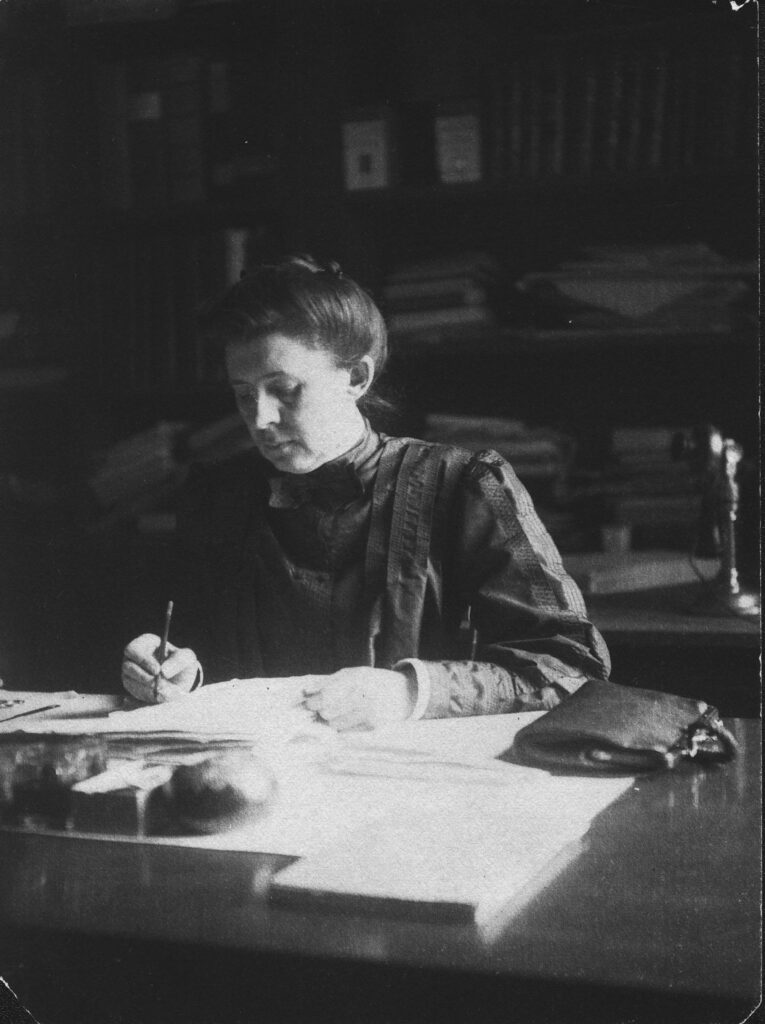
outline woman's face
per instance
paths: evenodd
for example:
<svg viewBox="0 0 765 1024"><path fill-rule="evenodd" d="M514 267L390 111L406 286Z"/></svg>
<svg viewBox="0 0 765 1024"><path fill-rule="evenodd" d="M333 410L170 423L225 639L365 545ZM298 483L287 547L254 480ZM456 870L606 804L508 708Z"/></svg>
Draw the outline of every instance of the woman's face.
<svg viewBox="0 0 765 1024"><path fill-rule="evenodd" d="M278 332L259 340L231 345L226 349L226 370L238 408L259 451L279 470L295 473L307 473L348 450L360 437L362 424L356 403L367 387L353 382L355 375L351 370L337 366L332 354L325 349L308 347L301 341Z"/></svg>

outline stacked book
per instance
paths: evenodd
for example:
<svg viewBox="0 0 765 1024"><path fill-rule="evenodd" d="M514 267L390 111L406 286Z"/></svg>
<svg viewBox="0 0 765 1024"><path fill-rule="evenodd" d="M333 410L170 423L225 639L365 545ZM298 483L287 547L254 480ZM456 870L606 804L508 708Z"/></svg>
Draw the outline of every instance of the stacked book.
<svg viewBox="0 0 765 1024"><path fill-rule="evenodd" d="M535 495L563 499L566 495L568 477L574 454L574 440L561 432L547 428L531 428L521 421L503 418L441 414L431 414L426 417L424 439L456 445L469 451L495 450L510 463L519 477Z"/></svg>
<svg viewBox="0 0 765 1024"><path fill-rule="evenodd" d="M663 543L681 539L691 540L699 523L701 500L697 479L689 463L674 461L672 454L672 438L682 428L658 427L626 427L614 429L612 437L611 460L603 485L607 508L615 520L633 524L645 543Z"/></svg>
<svg viewBox="0 0 765 1024"><path fill-rule="evenodd" d="M506 61L500 75L493 133L500 179L511 183L561 177L601 180L609 176L629 177L690 170L702 164L731 165L750 159L755 135L752 117L754 93L747 68L753 68L744 33L701 35L690 48L683 33L663 32L644 36L614 33L606 47L587 45L586 33L548 39L544 48Z"/></svg>
<svg viewBox="0 0 765 1024"><path fill-rule="evenodd" d="M151 428L133 435L113 445L106 453L98 467L88 480L89 487L100 507L111 518L131 518L157 505L174 493L185 477L186 468L177 457L178 445L187 426L174 422L160 422Z"/></svg>
<svg viewBox="0 0 765 1024"><path fill-rule="evenodd" d="M464 334L482 330L494 323L494 313L491 306L491 290L497 275L497 267L491 257L481 252L465 252L456 255L426 260L400 267L388 276L382 291L389 330L393 335L433 335L437 339L444 335Z"/></svg>

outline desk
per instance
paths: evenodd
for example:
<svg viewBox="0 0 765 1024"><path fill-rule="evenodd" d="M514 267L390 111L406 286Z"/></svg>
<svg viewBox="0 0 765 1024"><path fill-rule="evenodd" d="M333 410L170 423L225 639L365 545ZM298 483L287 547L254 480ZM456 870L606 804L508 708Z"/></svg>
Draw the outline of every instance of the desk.
<svg viewBox="0 0 765 1024"><path fill-rule="evenodd" d="M716 647L758 649L760 639L759 619L728 615L708 616L691 614L690 609L700 590L698 585L677 586L609 595L594 595L587 598L587 606L596 625L615 642L638 642L688 647Z"/></svg>
<svg viewBox="0 0 765 1024"><path fill-rule="evenodd" d="M760 985L760 723L738 719L731 723L742 749L732 764L703 767L689 765L643 778L595 821L589 847L492 940L482 939L473 925L430 923L269 904L266 893L270 877L287 860L282 857L0 832L0 973L42 1022L109 1021L174 1022L329 1021L429 1021L608 1022L722 1024L742 1020L757 1001Z"/></svg>
<svg viewBox="0 0 765 1024"><path fill-rule="evenodd" d="M700 593L697 585L682 586L608 595L594 595L586 598L590 618L603 634L612 656L612 678L616 681L704 699L713 704L726 716L757 717L760 711L760 621L733 616L702 616L691 614L689 608Z"/></svg>

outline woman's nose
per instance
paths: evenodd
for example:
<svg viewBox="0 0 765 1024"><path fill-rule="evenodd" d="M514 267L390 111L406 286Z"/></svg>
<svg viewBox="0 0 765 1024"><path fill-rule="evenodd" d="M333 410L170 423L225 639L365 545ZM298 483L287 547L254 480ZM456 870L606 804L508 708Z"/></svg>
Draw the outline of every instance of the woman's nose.
<svg viewBox="0 0 765 1024"><path fill-rule="evenodd" d="M256 414L255 418L256 422L255 424L258 429L263 429L279 421L279 412L278 403L272 396L266 395L262 395L258 397Z"/></svg>

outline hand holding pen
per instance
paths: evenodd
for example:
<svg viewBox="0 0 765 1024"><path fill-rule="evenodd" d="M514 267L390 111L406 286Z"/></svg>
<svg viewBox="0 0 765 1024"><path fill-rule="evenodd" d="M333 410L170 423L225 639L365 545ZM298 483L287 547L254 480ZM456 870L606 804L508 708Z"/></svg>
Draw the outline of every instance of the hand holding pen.
<svg viewBox="0 0 765 1024"><path fill-rule="evenodd" d="M174 602L170 601L167 606L162 635L146 633L132 640L126 647L123 653L121 676L123 687L137 700L147 703L160 703L185 695L197 686L201 677L201 668L195 652L189 648L179 648L170 643L169 636Z"/></svg>

